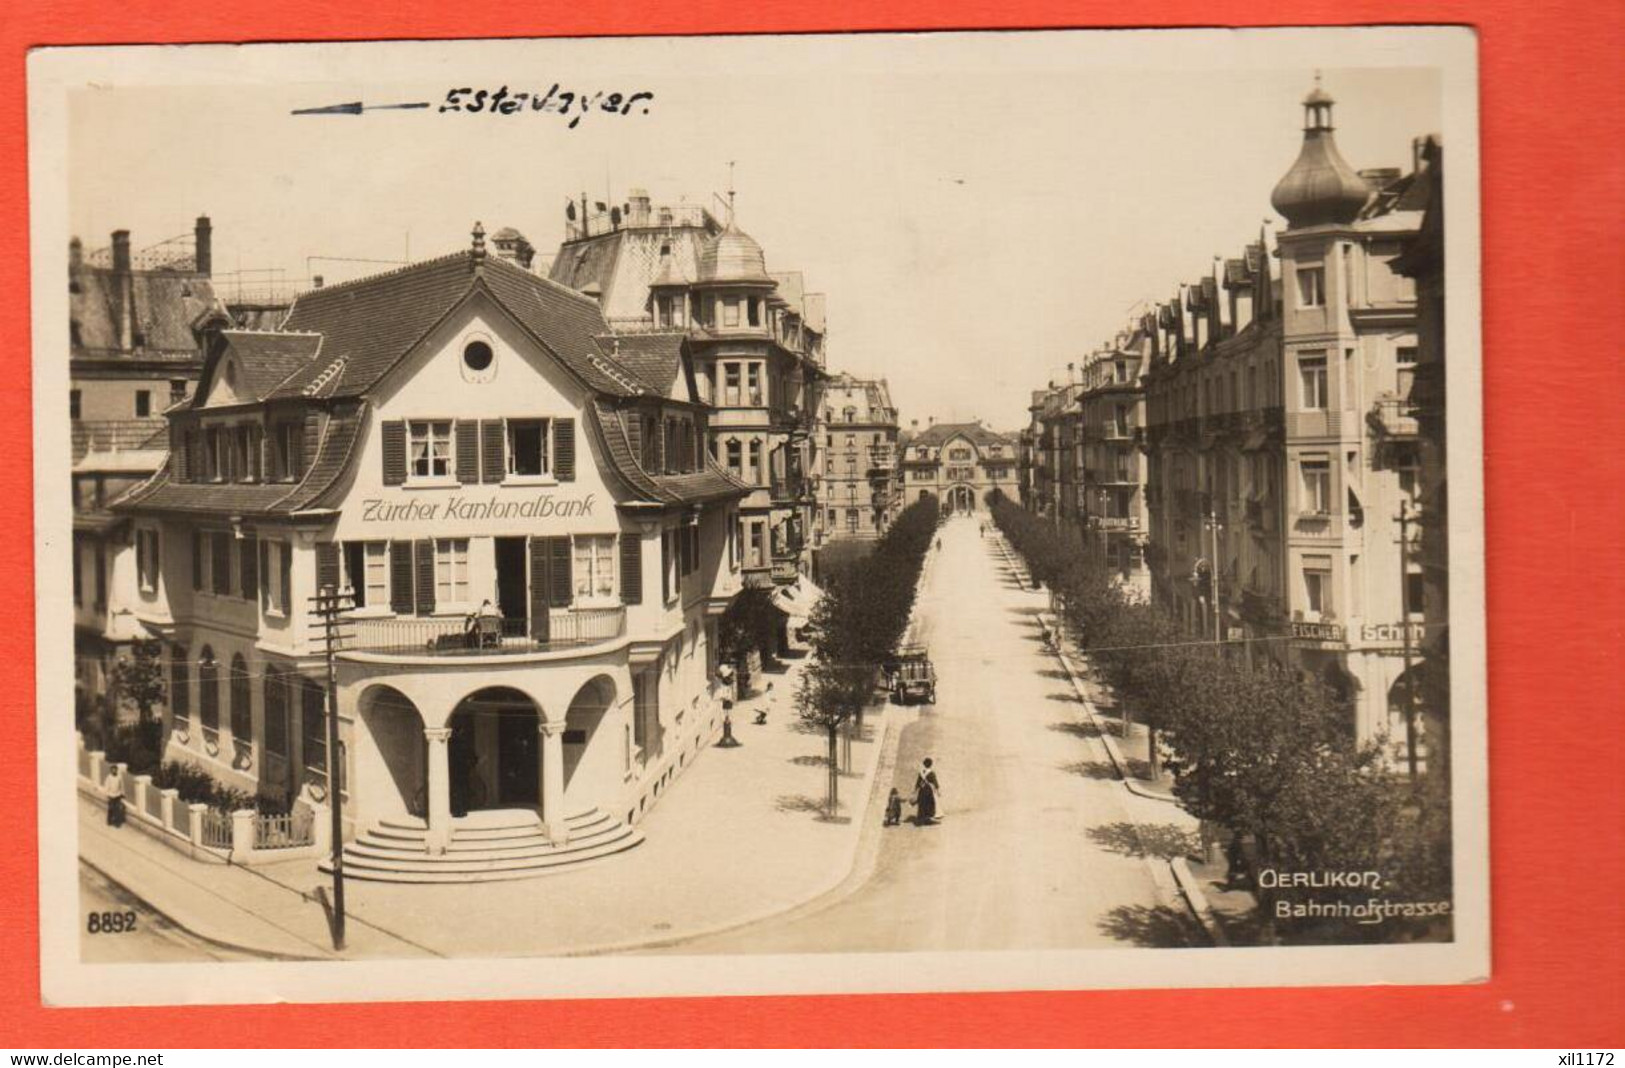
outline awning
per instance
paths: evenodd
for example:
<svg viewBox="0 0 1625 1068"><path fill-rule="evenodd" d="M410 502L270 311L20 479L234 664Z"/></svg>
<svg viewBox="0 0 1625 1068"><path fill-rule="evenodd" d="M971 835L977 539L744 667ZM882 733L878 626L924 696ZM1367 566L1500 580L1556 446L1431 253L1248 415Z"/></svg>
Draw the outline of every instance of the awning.
<svg viewBox="0 0 1625 1068"><path fill-rule="evenodd" d="M791 618L797 620L809 619L814 608L823 596L823 591L806 576L801 576L795 582L778 587L773 593L772 600L774 606Z"/></svg>

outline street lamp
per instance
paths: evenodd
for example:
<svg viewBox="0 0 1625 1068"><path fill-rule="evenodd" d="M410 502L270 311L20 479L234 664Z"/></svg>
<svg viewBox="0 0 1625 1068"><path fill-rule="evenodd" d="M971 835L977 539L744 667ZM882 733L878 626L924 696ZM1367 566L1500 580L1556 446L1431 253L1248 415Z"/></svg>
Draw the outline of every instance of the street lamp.
<svg viewBox="0 0 1625 1068"><path fill-rule="evenodd" d="M1220 571L1218 537L1223 528L1216 515L1216 511L1210 503L1209 511L1203 519L1203 528L1209 534L1211 551L1210 560L1211 604L1213 616L1214 641L1218 643L1222 641L1222 623L1219 600L1219 577Z"/></svg>

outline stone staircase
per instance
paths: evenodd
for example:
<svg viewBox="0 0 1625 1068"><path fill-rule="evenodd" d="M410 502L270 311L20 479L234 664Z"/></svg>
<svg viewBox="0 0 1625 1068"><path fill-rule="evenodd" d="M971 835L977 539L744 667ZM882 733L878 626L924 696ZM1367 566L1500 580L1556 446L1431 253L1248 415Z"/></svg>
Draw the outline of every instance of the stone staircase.
<svg viewBox="0 0 1625 1068"><path fill-rule="evenodd" d="M548 838L535 811L527 809L496 809L473 812L455 821L446 850L432 856L428 851L426 821L410 816L384 818L344 848L344 873L350 879L396 883L468 883L533 878L633 849L645 839L642 832L595 808L568 818L568 842L556 846ZM331 871L331 863L323 860L321 870Z"/></svg>

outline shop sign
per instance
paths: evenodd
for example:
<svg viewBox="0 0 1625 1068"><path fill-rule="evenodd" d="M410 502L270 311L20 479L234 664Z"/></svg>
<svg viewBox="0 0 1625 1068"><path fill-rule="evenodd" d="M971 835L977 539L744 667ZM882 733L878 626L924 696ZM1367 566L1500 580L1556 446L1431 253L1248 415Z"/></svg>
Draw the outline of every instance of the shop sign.
<svg viewBox="0 0 1625 1068"><path fill-rule="evenodd" d="M1408 623L1373 623L1363 625L1361 629L1361 642L1382 652L1402 653L1406 642L1406 633L1409 632L1409 643L1413 650L1420 650L1426 635L1426 624L1419 622Z"/></svg>
<svg viewBox="0 0 1625 1068"><path fill-rule="evenodd" d="M1321 642L1345 642L1345 630L1341 624L1327 623L1315 623L1295 621L1291 624L1291 636L1297 640Z"/></svg>
<svg viewBox="0 0 1625 1068"><path fill-rule="evenodd" d="M562 497L554 492L543 492L527 496L461 495L432 499L427 497L367 498L360 502L360 522L365 523L389 523L412 522L435 523L495 520L593 517L596 500L593 494L578 498Z"/></svg>

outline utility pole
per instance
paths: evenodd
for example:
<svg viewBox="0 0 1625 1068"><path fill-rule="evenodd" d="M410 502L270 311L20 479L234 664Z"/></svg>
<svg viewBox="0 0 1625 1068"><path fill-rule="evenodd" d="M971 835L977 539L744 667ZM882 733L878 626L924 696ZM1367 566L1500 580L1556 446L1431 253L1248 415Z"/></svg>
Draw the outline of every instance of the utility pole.
<svg viewBox="0 0 1625 1068"><path fill-rule="evenodd" d="M1405 720L1407 755L1409 777L1414 784L1418 776L1418 743L1416 721L1415 678L1412 670L1413 662L1408 591L1409 579L1409 534L1410 516L1408 501L1401 499L1398 520L1400 530L1401 622L1403 667L1402 676L1405 680Z"/></svg>
<svg viewBox="0 0 1625 1068"><path fill-rule="evenodd" d="M333 877L334 948L343 950L345 943L345 906L344 902L341 770L344 766L339 735L335 655L343 637L341 614L350 608L352 595L350 590L325 583L311 600L313 614L319 621L323 632L326 681L327 792L331 818L331 865Z"/></svg>

